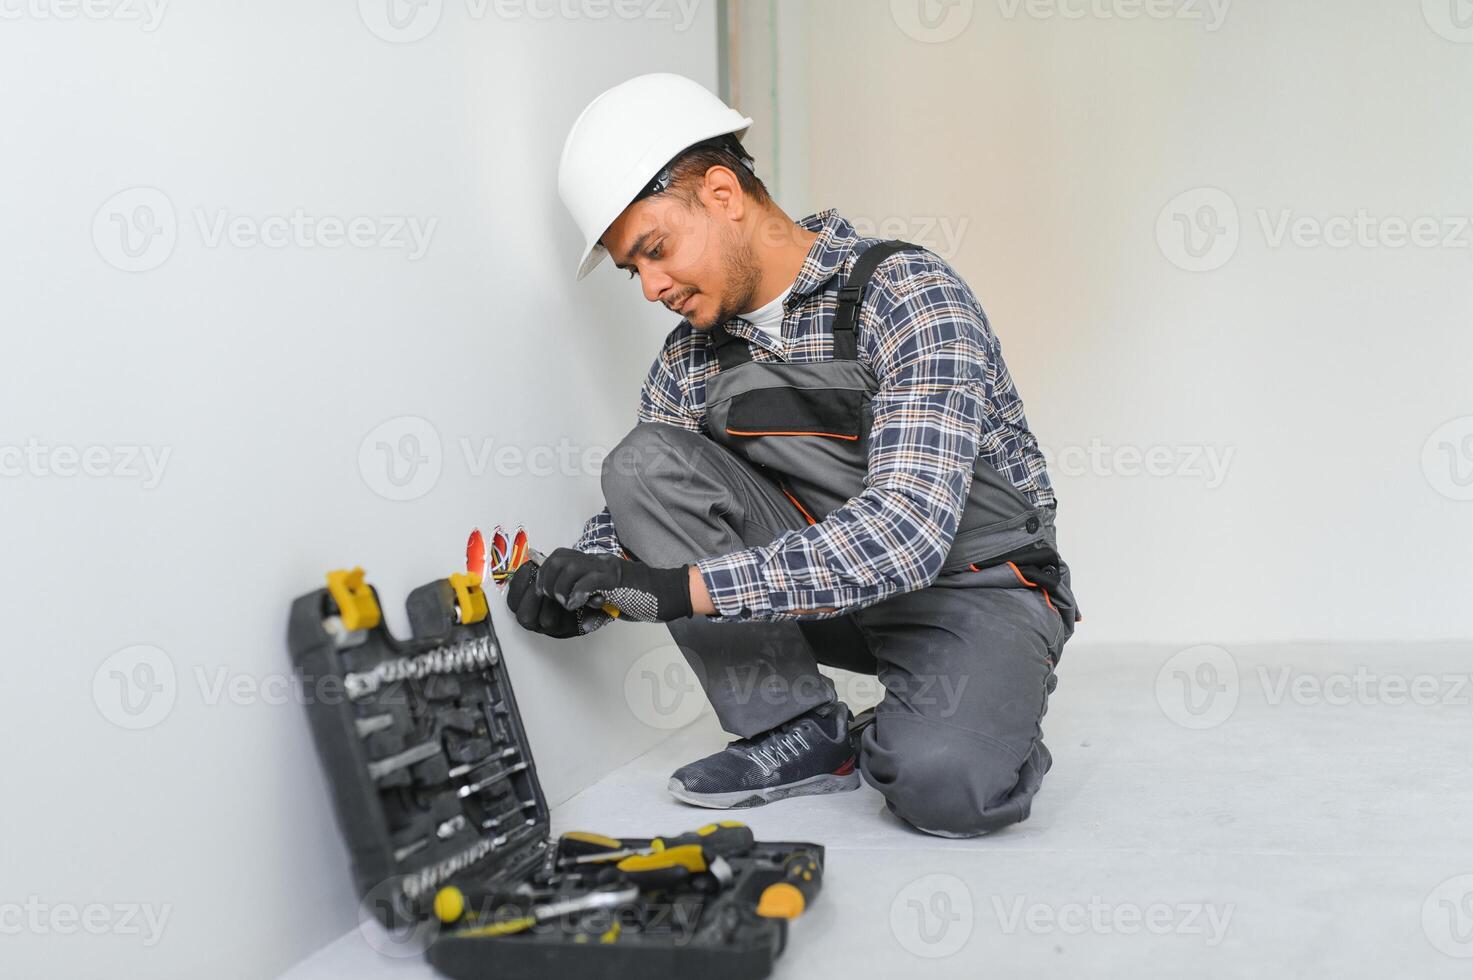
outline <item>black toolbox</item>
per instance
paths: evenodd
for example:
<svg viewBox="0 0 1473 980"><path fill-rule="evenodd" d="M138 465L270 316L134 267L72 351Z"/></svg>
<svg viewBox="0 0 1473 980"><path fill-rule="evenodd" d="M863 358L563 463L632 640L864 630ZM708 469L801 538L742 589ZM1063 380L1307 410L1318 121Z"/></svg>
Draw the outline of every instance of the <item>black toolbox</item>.
<svg viewBox="0 0 1473 980"><path fill-rule="evenodd" d="M824 848L804 842L756 842L677 885L639 890L637 898L608 907L547 918L508 935L502 923L555 912L565 900L633 891L609 862L573 864L574 841L549 836L549 812L478 576L456 575L415 588L406 601L413 637L397 640L383 625L376 593L356 570L328 574L328 587L299 597L292 606L288 642L316 744L364 910L396 934L413 931L437 971L454 978L587 978L700 976L704 980L742 980L766 976L786 943L788 920L819 892ZM638 852L664 847L656 838L620 838L616 845ZM445 902L447 894L465 900L467 912L452 925L462 905ZM795 903L769 902L769 897L794 898Z"/></svg>

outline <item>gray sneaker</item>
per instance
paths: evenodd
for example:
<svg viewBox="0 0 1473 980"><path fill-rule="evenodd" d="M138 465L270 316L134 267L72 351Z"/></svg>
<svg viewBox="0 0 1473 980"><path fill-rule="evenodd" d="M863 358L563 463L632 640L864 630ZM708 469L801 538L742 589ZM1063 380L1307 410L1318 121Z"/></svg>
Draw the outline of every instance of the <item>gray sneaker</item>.
<svg viewBox="0 0 1473 980"><path fill-rule="evenodd" d="M850 711L842 702L823 705L762 734L729 742L725 749L675 770L667 787L675 798L699 806L723 809L752 807L795 796L844 792L858 788L861 779L856 769L856 753L849 729Z"/></svg>

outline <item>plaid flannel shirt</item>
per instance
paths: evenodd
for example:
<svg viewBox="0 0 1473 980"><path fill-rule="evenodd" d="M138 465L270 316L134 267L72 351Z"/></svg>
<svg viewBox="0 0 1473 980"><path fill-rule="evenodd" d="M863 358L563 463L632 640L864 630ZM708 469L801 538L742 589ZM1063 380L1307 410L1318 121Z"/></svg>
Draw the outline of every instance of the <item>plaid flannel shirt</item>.
<svg viewBox="0 0 1473 980"><path fill-rule="evenodd" d="M816 524L785 532L769 543L696 562L721 621L781 620L842 615L896 594L929 586L939 574L966 502L977 456L1005 475L1036 507L1056 502L1042 456L988 320L972 291L948 264L930 252L907 250L888 257L878 266L865 295L857 332L858 357L877 377L865 490ZM800 226L819 233L785 302L781 341L770 338L739 317L726 324L728 332L749 342L754 361L810 362L830 359L838 286L852 265L858 234L833 208L800 220ZM683 321L667 337L642 386L636 418L704 433L706 380L720 370L707 335ZM588 521L574 546L577 550L624 554L607 507Z"/></svg>

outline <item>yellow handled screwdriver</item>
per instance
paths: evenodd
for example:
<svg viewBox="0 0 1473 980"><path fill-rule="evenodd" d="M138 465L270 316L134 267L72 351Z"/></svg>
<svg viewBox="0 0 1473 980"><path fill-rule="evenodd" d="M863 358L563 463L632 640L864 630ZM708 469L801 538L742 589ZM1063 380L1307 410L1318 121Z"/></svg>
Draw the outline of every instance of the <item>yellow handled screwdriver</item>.
<svg viewBox="0 0 1473 980"><path fill-rule="evenodd" d="M635 902L639 896L639 888L631 886L614 889L594 891L558 902L533 906L527 915L516 918L475 927L459 932L459 936L503 936L523 932L542 922L580 912L617 908Z"/></svg>
<svg viewBox="0 0 1473 980"><path fill-rule="evenodd" d="M653 838L648 849L625 848L619 840L598 835L575 832L579 839L571 848L563 851L568 856L563 861L574 865L615 861L642 854L652 854L688 845L699 845L710 856L728 857L744 853L754 845L754 836L748 825L735 821L719 821L679 835ZM564 841L575 834L564 834Z"/></svg>

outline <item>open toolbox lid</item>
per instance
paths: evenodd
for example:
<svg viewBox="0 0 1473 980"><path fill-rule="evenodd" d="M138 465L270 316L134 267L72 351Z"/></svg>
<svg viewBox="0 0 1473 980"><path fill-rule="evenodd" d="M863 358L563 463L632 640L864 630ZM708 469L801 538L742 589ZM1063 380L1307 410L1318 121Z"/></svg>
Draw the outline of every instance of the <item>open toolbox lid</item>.
<svg viewBox="0 0 1473 980"><path fill-rule="evenodd" d="M455 575L417 588L406 599L412 637L398 640L384 626L376 592L358 570L329 573L329 586L297 598L291 609L287 644L307 698L307 710L316 748L329 783L337 822L349 850L356 892L389 929L428 917L436 888L464 874L486 880L522 874L542 861L549 846L549 812L478 575Z"/></svg>

